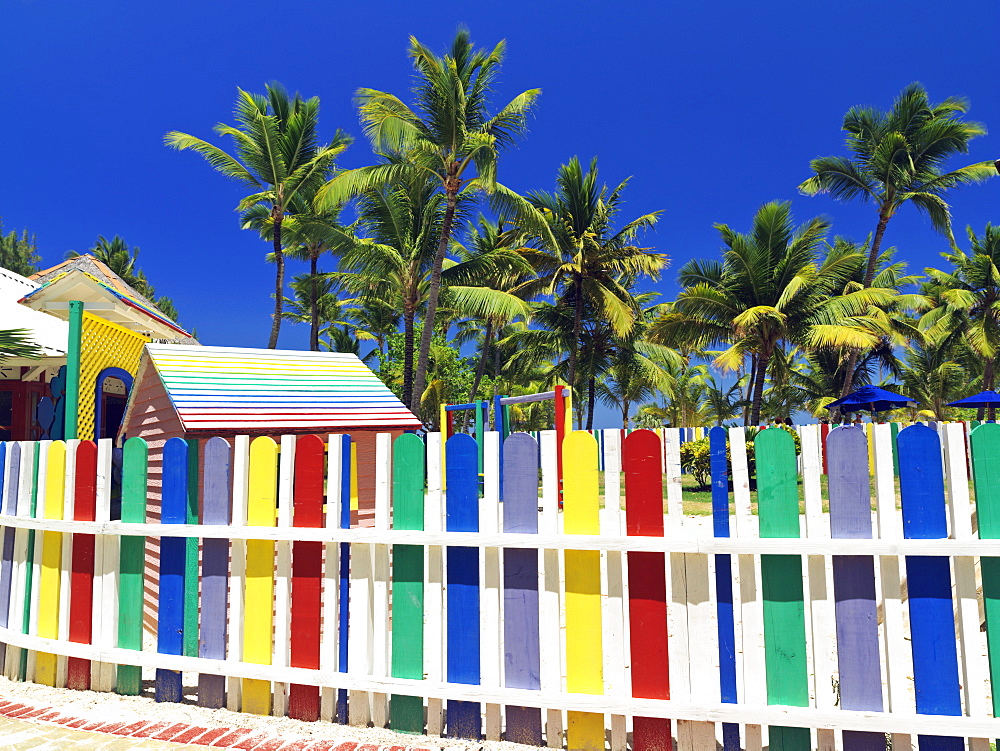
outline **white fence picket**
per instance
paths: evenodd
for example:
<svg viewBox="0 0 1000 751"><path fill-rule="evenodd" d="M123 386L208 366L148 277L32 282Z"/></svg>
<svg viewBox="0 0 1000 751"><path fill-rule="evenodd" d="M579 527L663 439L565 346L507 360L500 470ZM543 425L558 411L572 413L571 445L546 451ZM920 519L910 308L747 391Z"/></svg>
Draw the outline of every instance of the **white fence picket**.
<svg viewBox="0 0 1000 751"><path fill-rule="evenodd" d="M246 541L234 539L231 543L229 589L229 628L227 632L227 654L233 658L242 655L243 649L244 596L246 572ZM247 520L249 480L249 436L239 435L234 438L233 452L232 505L231 521L233 525L245 525ZM227 680L227 708L231 711L239 711L242 704L242 681L230 676Z"/></svg>
<svg viewBox="0 0 1000 751"><path fill-rule="evenodd" d="M427 680L437 682L443 680L445 657L444 623L445 617L443 551L440 547L428 546L426 556L427 571L425 587L424 628L425 642L424 669ZM444 529L444 500L443 495L444 459L444 444L441 433L429 433L426 437L426 456L427 490L425 501L425 530L438 532ZM443 703L439 697L427 697L427 733L433 735L441 735L444 726Z"/></svg>
<svg viewBox="0 0 1000 751"><path fill-rule="evenodd" d="M541 693L564 691L562 657L564 653L562 604L560 595L562 580L559 562L560 557L557 550L543 550L539 574L540 666ZM555 534L558 530L560 492L557 468L557 455L558 447L555 431L542 431L540 438L541 470L541 509L539 517L539 534ZM562 712L548 708L545 719L546 744L551 748L562 748L565 724Z"/></svg>

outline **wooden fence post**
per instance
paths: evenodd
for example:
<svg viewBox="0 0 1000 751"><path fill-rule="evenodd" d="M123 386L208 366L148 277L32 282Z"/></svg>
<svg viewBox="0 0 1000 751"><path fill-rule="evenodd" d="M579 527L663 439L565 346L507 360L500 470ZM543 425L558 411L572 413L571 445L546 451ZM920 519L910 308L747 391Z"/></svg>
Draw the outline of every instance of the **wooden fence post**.
<svg viewBox="0 0 1000 751"><path fill-rule="evenodd" d="M882 700L874 562L871 556L833 556L833 568L840 702L842 709L880 712L884 709ZM829 433L827 444L831 537L850 539L872 539L872 526L868 440L864 432L855 427L839 427ZM844 731L843 738L844 751L863 751L885 747L884 734Z"/></svg>
<svg viewBox="0 0 1000 751"><path fill-rule="evenodd" d="M926 556L906 556L906 566L913 672L917 712L921 714L962 715L955 639L950 562L948 557ZM908 539L932 539L948 537L940 440L937 431L925 425L913 425L901 431L898 436L900 479L904 537ZM964 739L939 736L919 735L920 746L942 751L957 751L965 748Z"/></svg>
<svg viewBox="0 0 1000 751"><path fill-rule="evenodd" d="M629 620L631 653L637 657L631 668L632 696L639 698L670 699L670 678L668 654L667 601L664 553L629 551L627 557L629 592ZM628 535L662 537L664 532L662 455L659 437L650 430L638 430L628 435L622 443L622 462L625 478L626 504L625 516ZM635 716L633 720L633 748L637 751L668 751L672 748L670 719Z"/></svg>
<svg viewBox="0 0 1000 751"><path fill-rule="evenodd" d="M391 673L393 677L420 680L424 678L424 598L424 545L394 545L392 550L393 566ZM392 478L392 523L393 529L424 530L425 445L416 434L404 434L395 439L393 447ZM390 697L389 712L390 728L398 732L421 734L424 729L424 705L422 697L394 694Z"/></svg>
<svg viewBox="0 0 1000 751"><path fill-rule="evenodd" d="M506 548L503 556L504 616L505 686L540 691L539 608L538 551L530 548ZM504 465L503 532L538 534L538 445L528 434L516 433L506 439L504 449ZM536 708L506 705L506 741L537 746L542 744L541 710Z"/></svg>
<svg viewBox="0 0 1000 751"><path fill-rule="evenodd" d="M145 564L145 536L121 536L120 541L119 568L119 609L117 646L138 651L142 649L143 583ZM148 448L146 443L142 438L134 437L127 440L124 447L122 478L121 522L146 523L146 507ZM141 691L141 667L133 665L118 665L116 692L125 695L138 695Z"/></svg>
<svg viewBox="0 0 1000 751"><path fill-rule="evenodd" d="M164 536L160 541L160 556L157 621L157 651L164 654L182 655L184 642L184 613L187 540L183 537ZM175 437L166 441L163 450L161 524L184 525L187 521L188 471L188 444L184 439ZM179 702L183 698L182 676L179 671L156 669L155 701Z"/></svg>
<svg viewBox="0 0 1000 751"><path fill-rule="evenodd" d="M1000 539L1000 425L993 423L984 423L973 429L970 437L979 539ZM984 556L980 559L988 654L993 716L1000 716L1000 557Z"/></svg>
<svg viewBox="0 0 1000 751"><path fill-rule="evenodd" d="M446 551L447 677L448 682L479 685L481 676L479 550L473 547L449 546ZM446 449L446 531L475 532L479 530L478 469L478 442L465 434L457 434L448 439ZM447 703L446 724L448 737L479 740L481 733L480 703L450 699Z"/></svg>
<svg viewBox="0 0 1000 751"><path fill-rule="evenodd" d="M16 504L15 488L19 461L19 448L15 442L0 442L0 507L5 515L13 515ZM0 627L9 628L10 605L13 594L11 587L12 582L15 529L7 526L3 532L2 553L0 553ZM7 643L0 643L0 666L4 666L7 650ZM15 460L15 450L18 454Z"/></svg>
<svg viewBox="0 0 1000 751"><path fill-rule="evenodd" d="M243 661L266 665L272 663L272 652L275 545L271 540L246 540L245 593L243 620ZM277 475L278 447L273 439L263 436L254 439L250 446L249 476L247 508L247 525L275 527L277 512ZM269 715L271 710L272 687L269 680L243 678L242 683L242 711L260 715Z"/></svg>
<svg viewBox="0 0 1000 751"><path fill-rule="evenodd" d="M323 573L323 542L296 541L292 546L292 567L290 633L291 637L289 663L293 667L320 669L322 591ZM325 447L322 439L314 435L305 435L296 440L294 468L294 499L292 526L318 528L323 526L323 514L325 463ZM320 688L311 685L289 684L288 717L310 722L320 719ZM334 623L328 623L325 628L334 628Z"/></svg>
<svg viewBox="0 0 1000 751"><path fill-rule="evenodd" d="M203 540L201 571L201 612L199 642L199 656L214 659L225 659L226 653L229 569L230 543L226 538ZM224 526L231 523L230 507L232 492L231 474L232 466L232 451L228 441L219 437L213 437L205 445L204 497L203 514L204 524ZM218 708L225 706L226 681L224 676L200 672L198 680L198 704L203 707Z"/></svg>
<svg viewBox="0 0 1000 751"><path fill-rule="evenodd" d="M601 605L600 556L599 551L566 550L564 554L565 568L566 647L566 690L572 693L603 694L602 610ZM566 534L599 534L599 493L597 463L597 444L592 435L585 431L574 431L564 440L564 529ZM604 751L604 718L602 714L570 711L568 715L567 748L585 751Z"/></svg>
<svg viewBox="0 0 1000 751"><path fill-rule="evenodd" d="M736 650L735 615L733 592L733 568L731 555L726 554L715 555L715 574L719 655L720 700L725 703L738 703ZM727 458L727 433L723 427L714 427L709 432L712 499L713 533L715 537L730 538L729 474L729 462ZM723 751L740 751L740 735L738 723L722 723Z"/></svg>
<svg viewBox="0 0 1000 751"><path fill-rule="evenodd" d="M761 581L764 609L765 656L768 703L808 707L807 649L805 628L802 561L799 555L761 554ZM800 537L796 456L794 440L786 430L766 429L757 434L754 442L758 485L758 514L761 538ZM811 751L809 728L770 726L769 731L770 746L785 751Z"/></svg>
<svg viewBox="0 0 1000 751"><path fill-rule="evenodd" d="M70 610L69 639L75 642L89 644L92 640L95 552L96 536L87 534L74 534L72 545L72 575ZM95 521L96 514L97 445L91 441L81 441L77 447L73 491L75 495L73 510L73 519L81 521ZM86 691L91 685L91 664L89 660L70 657L67 662L67 687Z"/></svg>

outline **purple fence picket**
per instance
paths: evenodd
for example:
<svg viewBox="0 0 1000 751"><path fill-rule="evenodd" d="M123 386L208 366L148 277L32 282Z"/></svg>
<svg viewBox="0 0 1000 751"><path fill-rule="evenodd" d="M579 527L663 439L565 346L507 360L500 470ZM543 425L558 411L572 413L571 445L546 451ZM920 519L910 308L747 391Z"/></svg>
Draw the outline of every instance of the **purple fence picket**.
<svg viewBox="0 0 1000 751"><path fill-rule="evenodd" d="M503 580L504 584L504 634L506 687L540 690L539 614L538 591L538 551L531 548L506 548L504 552ZM504 441L503 469L503 532L538 534L538 445L532 437L523 433L516 433ZM539 746L542 742L541 709L508 705L506 709L506 741Z"/></svg>
<svg viewBox="0 0 1000 751"><path fill-rule="evenodd" d="M203 540L201 572L201 610L199 644L199 656L214 659L225 659L226 653L230 540L220 538ZM206 525L228 525L231 521L232 482L231 478L232 448L224 438L214 437L207 441L204 448L203 520ZM198 704L205 707L220 708L225 705L225 676L200 673L198 687Z"/></svg>

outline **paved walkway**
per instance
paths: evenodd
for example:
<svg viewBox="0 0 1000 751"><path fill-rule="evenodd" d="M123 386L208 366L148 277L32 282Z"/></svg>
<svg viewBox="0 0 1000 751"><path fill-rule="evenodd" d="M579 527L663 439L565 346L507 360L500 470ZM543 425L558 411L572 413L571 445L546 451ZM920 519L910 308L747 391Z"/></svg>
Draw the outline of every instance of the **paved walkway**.
<svg viewBox="0 0 1000 751"><path fill-rule="evenodd" d="M242 751L429 751L426 747L384 746L339 740L289 739L266 734L243 728L206 728L183 723L157 722L132 718L108 722L67 717L51 707L37 707L15 702L0 700L0 751L55 751L75 748L114 751L139 748L162 749L202 749L206 747L238 749Z"/></svg>
<svg viewBox="0 0 1000 751"><path fill-rule="evenodd" d="M200 745L177 744L158 740L130 738L101 733L76 730L2 717L0 721L0 751L20 751L28 749L35 751L55 751L63 749L102 749L109 750L146 748L171 749L205 749Z"/></svg>

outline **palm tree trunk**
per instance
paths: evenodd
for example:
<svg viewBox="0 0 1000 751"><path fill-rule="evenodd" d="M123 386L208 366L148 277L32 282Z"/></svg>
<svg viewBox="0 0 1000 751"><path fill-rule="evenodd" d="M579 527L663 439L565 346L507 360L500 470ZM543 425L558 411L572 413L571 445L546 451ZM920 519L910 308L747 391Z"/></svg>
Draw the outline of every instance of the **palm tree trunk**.
<svg viewBox="0 0 1000 751"><path fill-rule="evenodd" d="M285 270L284 263L284 258L281 241L281 233L282 215L275 208L272 212L273 222L273 249L276 265L275 302L271 331L269 338L268 348L274 350L277 346L283 309L284 275Z"/></svg>
<svg viewBox="0 0 1000 751"><path fill-rule="evenodd" d="M760 425L760 415L763 391L767 368L770 356L770 346L766 346L761 352L758 359L757 370L755 375L751 416L751 424L755 426Z"/></svg>
<svg viewBox="0 0 1000 751"><path fill-rule="evenodd" d="M310 318L310 351L319 351L319 321L318 298L318 253L314 252L310 254L310 277L311 281Z"/></svg>
<svg viewBox="0 0 1000 751"><path fill-rule="evenodd" d="M622 414L623 422L622 426L623 430L628 430L629 425L630 400L622 400Z"/></svg>
<svg viewBox="0 0 1000 751"><path fill-rule="evenodd" d="M440 291L443 261L450 240L461 180L457 177L449 174L445 184L447 200L439 242L431 272L425 316L416 368L414 388L409 405L412 412L419 415L420 407L420 396L423 392L426 383L429 355Z"/></svg>
<svg viewBox="0 0 1000 751"><path fill-rule="evenodd" d="M496 347L493 348L494 366L494 377L493 398L499 396L501 365L501 351Z"/></svg>
<svg viewBox="0 0 1000 751"><path fill-rule="evenodd" d="M743 419L745 427L750 424L750 415L753 392L756 380L758 358L756 354L751 354L750 370L751 378L747 385L743 400L744 401L743 412Z"/></svg>
<svg viewBox="0 0 1000 751"><path fill-rule="evenodd" d="M376 336L376 341L378 349L379 373L380 377L383 374L385 366L385 360L387 353L387 348L385 339L383 335L380 334Z"/></svg>
<svg viewBox="0 0 1000 751"><path fill-rule="evenodd" d="M470 391L469 400L471 402L476 400L479 386L483 377L490 348L493 326L493 322L488 319L483 338L483 345L482 350L474 378L474 382Z"/></svg>
<svg viewBox="0 0 1000 751"><path fill-rule="evenodd" d="M879 219L870 250L863 284L863 288L871 288L874 277L881 244L890 217L883 208L879 215ZM850 393L853 386L854 374L860 354L860 349L852 349L848 358L844 383L840 397L845 397Z"/></svg>
<svg viewBox="0 0 1000 751"><path fill-rule="evenodd" d="M593 430L594 413L596 398L596 376L591 375L588 381L588 393L587 416L586 430Z"/></svg>
<svg viewBox="0 0 1000 751"><path fill-rule="evenodd" d="M404 305L403 317L404 323L404 350L402 400L404 404L408 405L412 403L414 368L413 370L415 305L409 300L405 300Z"/></svg>
<svg viewBox="0 0 1000 751"><path fill-rule="evenodd" d="M987 359L984 366L984 390L993 390L995 377L994 368L994 363L992 359ZM988 410L988 420L993 421L995 418L995 406L990 406ZM981 422L984 417L984 411L981 407L977 416Z"/></svg>
<svg viewBox="0 0 1000 751"><path fill-rule="evenodd" d="M572 394L575 390L575 382L578 359L578 352L579 342L582 331L583 298L580 280L577 276L575 280L574 291L574 316L573 335L570 347L567 370L568 370L568 385Z"/></svg>

